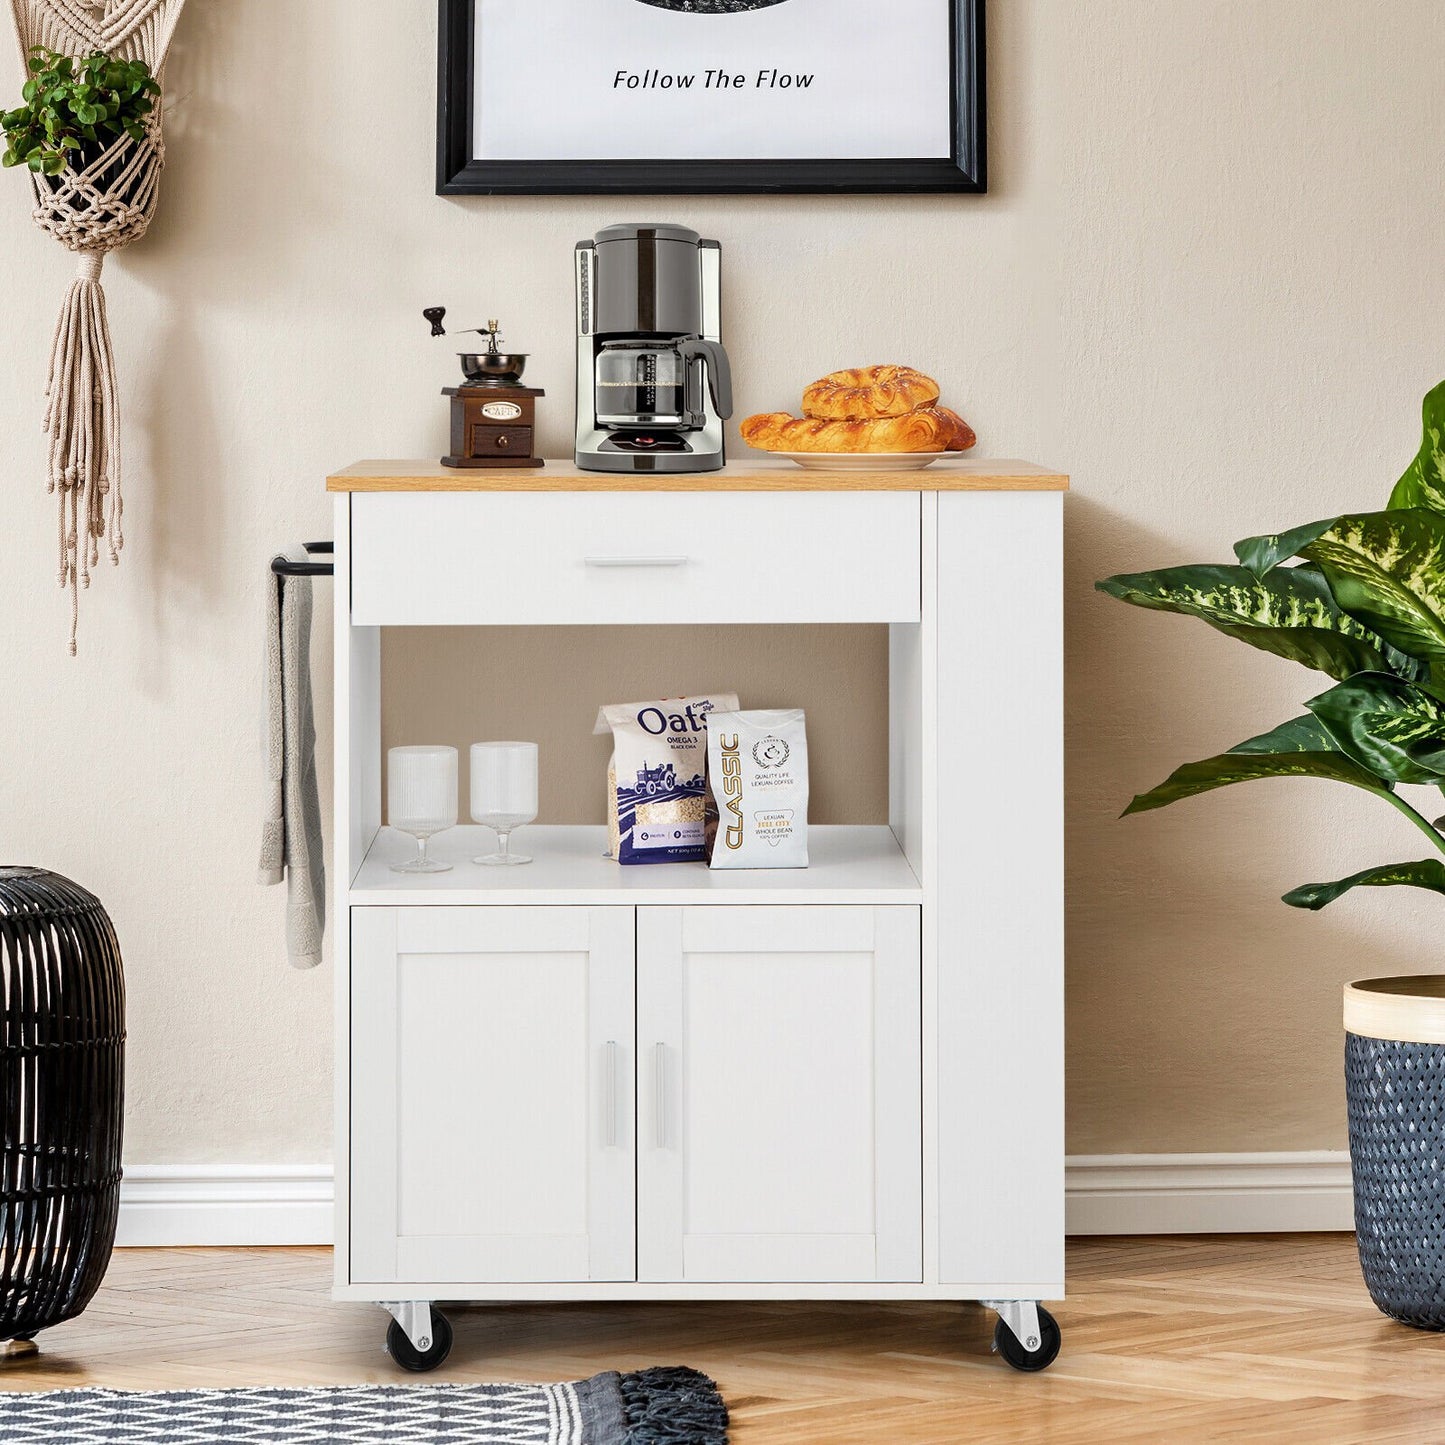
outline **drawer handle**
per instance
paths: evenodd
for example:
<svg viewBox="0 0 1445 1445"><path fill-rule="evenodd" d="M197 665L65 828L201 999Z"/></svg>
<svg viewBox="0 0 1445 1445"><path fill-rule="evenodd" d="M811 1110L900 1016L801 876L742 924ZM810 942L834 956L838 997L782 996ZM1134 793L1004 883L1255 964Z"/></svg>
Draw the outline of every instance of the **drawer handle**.
<svg viewBox="0 0 1445 1445"><path fill-rule="evenodd" d="M667 1148L668 1133L667 1122L667 1045L659 1041L654 1047L655 1097L654 1101L655 1147L661 1150Z"/></svg>
<svg viewBox="0 0 1445 1445"><path fill-rule="evenodd" d="M586 567L603 568L671 568L685 566L690 559L686 556L594 555L589 555L584 558Z"/></svg>

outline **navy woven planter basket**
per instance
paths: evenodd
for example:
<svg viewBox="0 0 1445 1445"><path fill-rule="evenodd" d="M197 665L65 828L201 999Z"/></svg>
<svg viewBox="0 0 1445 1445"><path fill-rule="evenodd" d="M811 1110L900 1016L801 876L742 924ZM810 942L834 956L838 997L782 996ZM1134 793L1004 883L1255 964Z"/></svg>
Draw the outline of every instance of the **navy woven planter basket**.
<svg viewBox="0 0 1445 1445"><path fill-rule="evenodd" d="M108 1266L116 1229L121 1171L124 1040L124 988L120 950L109 917L96 897L63 877L37 868L0 867L0 1113L4 1144L0 1151L0 1340L24 1338L78 1315L91 1300Z"/></svg>

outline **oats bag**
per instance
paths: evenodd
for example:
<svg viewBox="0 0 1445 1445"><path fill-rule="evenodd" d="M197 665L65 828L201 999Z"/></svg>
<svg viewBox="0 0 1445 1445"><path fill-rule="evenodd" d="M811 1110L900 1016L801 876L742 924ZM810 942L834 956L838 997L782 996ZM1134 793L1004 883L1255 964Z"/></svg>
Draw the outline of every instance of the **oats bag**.
<svg viewBox="0 0 1445 1445"><path fill-rule="evenodd" d="M707 716L709 780L718 815L709 866L719 869L807 867L807 806L809 786L804 710L724 711L720 709Z"/></svg>
<svg viewBox="0 0 1445 1445"><path fill-rule="evenodd" d="M710 695L602 706L593 733L613 732L614 749L608 772L609 855L624 865L703 860L705 856L704 827L707 751L706 717L716 708L737 709L737 695L717 693Z"/></svg>

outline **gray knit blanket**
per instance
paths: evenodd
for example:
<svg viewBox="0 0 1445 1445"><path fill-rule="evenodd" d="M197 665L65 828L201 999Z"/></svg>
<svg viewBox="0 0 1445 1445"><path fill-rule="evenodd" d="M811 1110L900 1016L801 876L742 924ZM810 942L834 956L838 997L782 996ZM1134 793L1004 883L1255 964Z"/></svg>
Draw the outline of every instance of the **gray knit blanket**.
<svg viewBox="0 0 1445 1445"><path fill-rule="evenodd" d="M322 941L325 919L325 879L316 756L310 652L313 607L312 582L309 577L287 578L268 573L266 632L266 762L268 787L259 870L261 884L287 883L286 935L289 958L296 968L313 968L322 961Z"/></svg>
<svg viewBox="0 0 1445 1445"><path fill-rule="evenodd" d="M553 1385L500 1384L142 1392L89 1389L27 1394L0 1394L0 1440L6 1445L264 1445L540 1445L727 1445L727 1410L712 1380L686 1368L656 1368L628 1374L604 1373L583 1381Z"/></svg>

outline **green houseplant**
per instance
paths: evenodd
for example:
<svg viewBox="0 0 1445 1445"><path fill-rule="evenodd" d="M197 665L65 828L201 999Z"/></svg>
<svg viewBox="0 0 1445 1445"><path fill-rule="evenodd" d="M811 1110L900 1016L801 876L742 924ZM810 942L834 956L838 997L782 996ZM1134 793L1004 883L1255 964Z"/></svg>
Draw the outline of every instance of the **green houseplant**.
<svg viewBox="0 0 1445 1445"><path fill-rule="evenodd" d="M33 46L27 58L28 77L22 89L22 104L0 116L7 146L0 161L6 167L23 165L38 173L54 177L68 168L81 169L123 135L140 142L160 88L145 61L116 59L98 50L76 60L42 46Z"/></svg>
<svg viewBox="0 0 1445 1445"><path fill-rule="evenodd" d="M1399 785L1423 785L1445 791L1445 386L1443 381L1423 401L1424 434L1419 453L1394 488L1385 511L1344 515L1239 542L1234 565L1192 565L1111 577L1096 584L1100 590L1137 606L1189 615L1240 641L1325 674L1335 683L1307 701L1305 714L1210 758L1186 764L1129 804L1125 815L1154 809L1219 787L1265 778L1313 776L1369 791L1402 813L1427 837L1438 856L1374 867L1337 881L1303 885L1284 895L1286 904L1317 910L1355 886L1410 885L1445 894L1445 834L1397 791Z"/></svg>
<svg viewBox="0 0 1445 1445"><path fill-rule="evenodd" d="M49 176L57 175L76 162L82 167L122 136L142 140L160 88L145 61L121 61L100 50L75 59L35 44L26 59L27 78L21 94L22 104L0 116L6 146L0 165L25 167Z"/></svg>
<svg viewBox="0 0 1445 1445"><path fill-rule="evenodd" d="M1186 764L1130 804L1125 813L1143 812L1223 786L1265 778L1313 776L1368 791L1399 811L1431 842L1432 857L1376 866L1335 881L1303 885L1283 895L1286 904L1317 910L1357 886L1411 886L1445 894L1445 818L1433 822L1397 790L1402 787L1445 789L1445 382L1425 397L1423 444L1381 511L1336 517L1236 544L1236 565L1179 567L1107 578L1098 588L1131 604L1197 617L1227 635L1325 674L1333 683L1305 702L1305 713L1213 757ZM1376 1305L1390 1317L1420 1328L1445 1330L1445 1120L1445 975L1363 980L1345 987L1345 1075L1357 1245L1365 1282Z"/></svg>

